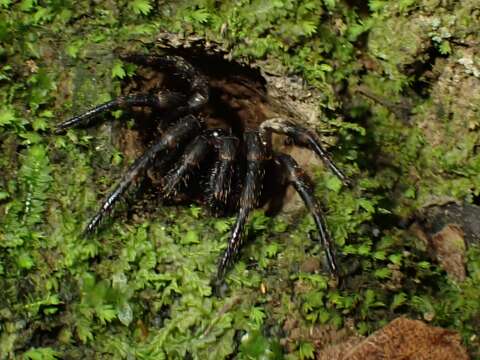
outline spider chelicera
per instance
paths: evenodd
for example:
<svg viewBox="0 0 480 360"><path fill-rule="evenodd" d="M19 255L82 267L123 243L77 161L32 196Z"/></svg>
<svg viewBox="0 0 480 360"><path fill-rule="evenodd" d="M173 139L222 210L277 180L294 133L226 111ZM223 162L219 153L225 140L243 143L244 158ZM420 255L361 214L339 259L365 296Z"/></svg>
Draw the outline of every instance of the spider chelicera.
<svg viewBox="0 0 480 360"><path fill-rule="evenodd" d="M321 207L314 195L314 188L310 179L291 156L274 150L272 143L272 133L283 135L295 145L313 150L333 173L346 185L348 180L321 145L315 133L297 123L290 116L279 116L270 110L264 84L246 71L242 74L236 70L244 65L216 58L189 58L175 54L160 55L132 55L124 59L144 69L144 75L139 75L136 83L129 88L127 94L95 107L58 125L56 129L57 135L72 127L87 127L97 123L101 114L113 109L141 109L149 114L151 129L146 150L132 163L115 188L107 197L84 230L88 233L93 232L132 185L153 171L159 175L158 191L165 200L181 193L189 193L190 199L202 199L215 215L224 215L233 210L237 212L236 220L231 232L227 248L219 260L217 279L223 279L226 272L239 252L244 239L243 232L249 213L261 203L266 194L272 196L273 183L279 183L283 186L293 185L313 217L318 231L318 237L325 251L328 267L333 276L338 276L338 269L333 241L329 234Z"/></svg>

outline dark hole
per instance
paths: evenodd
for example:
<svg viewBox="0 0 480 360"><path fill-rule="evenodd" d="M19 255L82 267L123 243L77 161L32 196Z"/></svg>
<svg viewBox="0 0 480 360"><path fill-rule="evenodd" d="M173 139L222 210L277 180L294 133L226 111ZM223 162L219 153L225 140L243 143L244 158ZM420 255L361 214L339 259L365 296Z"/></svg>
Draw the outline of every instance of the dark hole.
<svg viewBox="0 0 480 360"><path fill-rule="evenodd" d="M430 95L431 87L435 79L435 75L432 71L436 61L439 58L446 58L447 56L441 54L436 46L432 44L423 55L419 56L419 59L406 67L405 72L413 77L413 81L410 88L419 96L424 99L428 99Z"/></svg>
<svg viewBox="0 0 480 360"><path fill-rule="evenodd" d="M169 49L167 53L183 57L208 79L210 91L209 102L199 114L205 120L207 128L216 128L227 129L240 140L238 159L236 166L237 173L232 184L232 207L227 209L225 214L231 214L236 211L237 201L241 191L245 169L245 156L242 152L243 132L247 129L255 129L268 117L264 110L270 106L267 92L266 81L261 75L259 70L237 62L226 60L219 54L209 54L196 47L187 49ZM130 127L124 125L125 121L119 123L115 137L119 146L130 161L139 156L154 142L158 140L169 124L164 118L165 114L156 112L149 108L137 107L126 113L125 117L134 119ZM189 95L189 81L195 79L183 79L175 74L166 73L164 69L157 69L150 66L138 65L136 75L123 83L122 88L123 95L148 92L155 93L163 90L178 91ZM146 206L134 207L135 203L155 200L158 207L159 193L163 175L180 161L185 145L178 147L176 152L157 160L156 168L148 171L148 179L139 181L136 189L129 194L128 208L131 216L140 208L145 212ZM181 186L177 197L161 201L166 204L185 204L195 201L201 203L207 202L205 190L216 157L212 149L193 177L195 181L190 181ZM264 187L265 191L259 203L263 203L283 192L277 183L278 173L268 177L268 183ZM276 171L272 164L267 163L267 173ZM274 205L272 214L277 212Z"/></svg>

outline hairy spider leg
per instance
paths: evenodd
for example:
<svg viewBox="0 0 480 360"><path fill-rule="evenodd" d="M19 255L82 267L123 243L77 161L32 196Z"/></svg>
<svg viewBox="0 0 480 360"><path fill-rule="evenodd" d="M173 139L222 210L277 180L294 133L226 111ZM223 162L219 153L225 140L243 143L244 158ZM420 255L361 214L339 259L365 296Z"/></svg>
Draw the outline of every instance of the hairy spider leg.
<svg viewBox="0 0 480 360"><path fill-rule="evenodd" d="M175 118L200 110L208 101L209 97L209 88L207 79L201 74L189 63L181 57L168 55L162 56L149 56L133 55L127 58L137 63L164 68L172 68L174 71L173 75L183 79L189 84L190 94L187 96L182 93L163 90L153 94L142 94L122 96L88 110L84 113L74 117L59 124L56 128L55 133L59 134L69 128L81 126L86 127L92 125L97 116L107 111L114 109L135 106L149 106L161 110L175 110Z"/></svg>
<svg viewBox="0 0 480 360"><path fill-rule="evenodd" d="M333 241L331 238L327 228L326 222L320 206L314 194L314 188L311 180L305 172L300 168L296 162L291 156L284 154L276 154L274 157L274 161L279 165L286 170L287 178L288 182L293 185L313 217L319 234L321 243L325 250L328 266L331 273L338 278L338 268L336 260L335 249Z"/></svg>
<svg viewBox="0 0 480 360"><path fill-rule="evenodd" d="M294 123L293 121L281 118L272 118L267 120L260 125L260 134L264 139L270 131L280 134L286 135L292 139L296 145L307 147L315 152L337 177L342 181L344 185L348 186L350 185L350 181L346 175L337 167L327 152L324 150L316 136L310 131Z"/></svg>
<svg viewBox="0 0 480 360"><path fill-rule="evenodd" d="M159 69L173 69L173 75L184 80L189 84L189 88L191 95L187 102L187 107L189 111L194 112L200 110L207 102L209 98L209 88L207 78L200 73L190 63L180 56L170 55L144 55L137 54L133 55L127 55L123 57L126 60L137 64L144 65Z"/></svg>
<svg viewBox="0 0 480 360"><path fill-rule="evenodd" d="M178 186L181 181L185 184L188 182L194 170L199 168L201 163L209 153L210 147L208 139L205 135L200 135L190 142L186 148L180 162L168 172L164 179L163 192L165 197L169 197L176 194Z"/></svg>
<svg viewBox="0 0 480 360"><path fill-rule="evenodd" d="M267 153L258 132L252 131L248 131L244 133L244 138L246 153L246 171L244 179L244 187L240 195L239 209L236 221L231 233L227 248L221 258L219 264L217 274L217 279L222 279L243 244L243 231L248 216L251 210L255 207L257 200L261 194L264 174L264 164L267 159Z"/></svg>
<svg viewBox="0 0 480 360"><path fill-rule="evenodd" d="M177 123L168 128L159 141L146 150L144 154L134 161L122 178L119 183L106 199L94 217L90 221L85 229L84 233L91 233L97 228L101 221L112 209L115 204L126 191L134 180L151 165L156 156L161 152L167 150L172 150L192 137L196 133L201 130L202 125L198 119L192 115L189 115L184 117Z"/></svg>
<svg viewBox="0 0 480 360"><path fill-rule="evenodd" d="M168 110L177 107L186 102L186 96L176 92L163 91L156 94L142 94L122 96L116 98L110 101L97 106L81 114L63 122L58 125L55 130L55 134L60 134L69 128L76 127L88 127L100 121L98 115L114 109L136 106L149 106L161 110Z"/></svg>
<svg viewBox="0 0 480 360"><path fill-rule="evenodd" d="M238 138L231 136L220 136L215 139L218 154L218 158L213 166L208 186L209 200L209 205L212 212L216 214L220 214L224 213L228 205L232 188L232 182L235 171L235 161L237 152L237 148L239 143Z"/></svg>

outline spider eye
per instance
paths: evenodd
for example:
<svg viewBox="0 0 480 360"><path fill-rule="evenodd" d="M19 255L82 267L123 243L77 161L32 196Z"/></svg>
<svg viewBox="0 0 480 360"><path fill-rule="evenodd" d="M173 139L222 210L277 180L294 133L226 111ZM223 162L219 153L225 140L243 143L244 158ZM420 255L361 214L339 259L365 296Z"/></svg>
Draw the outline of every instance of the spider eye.
<svg viewBox="0 0 480 360"><path fill-rule="evenodd" d="M218 137L218 135L219 135L217 131L214 131L213 134L214 137Z"/></svg>

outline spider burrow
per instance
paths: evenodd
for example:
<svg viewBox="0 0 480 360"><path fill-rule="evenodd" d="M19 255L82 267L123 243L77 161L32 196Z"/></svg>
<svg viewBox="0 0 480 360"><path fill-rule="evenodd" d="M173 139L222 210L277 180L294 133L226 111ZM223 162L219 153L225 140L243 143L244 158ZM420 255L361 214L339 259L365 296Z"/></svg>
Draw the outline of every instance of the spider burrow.
<svg viewBox="0 0 480 360"><path fill-rule="evenodd" d="M127 93L59 124L55 133L60 134L70 128L92 126L99 122L103 113L116 109L135 109L147 115L150 129L145 135L149 140L143 154L134 161L85 228L86 233L94 232L130 187L140 179L147 177L150 171L160 178L157 185L159 194L166 200L187 192L190 199L206 204L213 214L220 216L236 210L236 220L230 235L227 248L219 260L216 279L222 279L238 254L244 242L244 228L250 212L275 194L276 186L293 185L313 217L318 233L317 237L325 251L328 268L335 277L339 275L333 240L329 234L321 207L314 195L314 188L308 176L291 156L275 150L272 144L272 133L285 136L296 145L312 150L344 184L348 184L348 179L334 163L322 146L314 132L298 124L289 116L280 116L269 109L264 80L254 69L238 71L244 65L215 57L198 57L175 53L164 55L131 55L123 58L137 65L141 73L127 89Z"/></svg>

